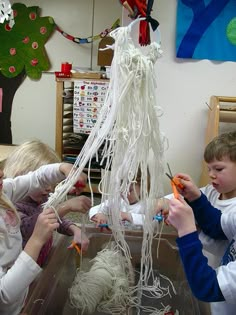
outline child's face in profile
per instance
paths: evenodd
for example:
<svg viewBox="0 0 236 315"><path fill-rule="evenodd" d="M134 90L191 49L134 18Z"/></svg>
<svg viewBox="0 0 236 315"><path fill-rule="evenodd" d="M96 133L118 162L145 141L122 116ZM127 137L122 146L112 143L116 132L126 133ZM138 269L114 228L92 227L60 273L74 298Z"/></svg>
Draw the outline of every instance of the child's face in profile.
<svg viewBox="0 0 236 315"><path fill-rule="evenodd" d="M50 186L49 186L43 190L36 192L30 195L31 199L35 201L37 204L41 204L47 201L49 196L49 193L53 191L52 187Z"/></svg>
<svg viewBox="0 0 236 315"><path fill-rule="evenodd" d="M222 194L223 199L227 199L231 198L236 197L236 163L230 160L229 157L225 156L220 160L216 160L216 159L207 164L208 168L208 173L211 180L211 182L213 186L218 192Z"/></svg>
<svg viewBox="0 0 236 315"><path fill-rule="evenodd" d="M129 194L128 192L127 198L129 202L130 205L134 204L138 202L140 197L140 185L138 183L134 183L130 185Z"/></svg>

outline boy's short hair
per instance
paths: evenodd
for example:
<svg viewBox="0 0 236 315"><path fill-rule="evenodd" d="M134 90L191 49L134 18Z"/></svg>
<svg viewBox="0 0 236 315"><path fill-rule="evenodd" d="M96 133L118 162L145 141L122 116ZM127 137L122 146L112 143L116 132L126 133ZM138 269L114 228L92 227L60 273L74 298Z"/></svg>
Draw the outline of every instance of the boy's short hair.
<svg viewBox="0 0 236 315"><path fill-rule="evenodd" d="M204 153L204 159L206 163L209 163L216 159L216 160L222 160L224 157L228 157L232 162L236 162L236 131L231 131L233 132L224 133L214 138L206 147Z"/></svg>

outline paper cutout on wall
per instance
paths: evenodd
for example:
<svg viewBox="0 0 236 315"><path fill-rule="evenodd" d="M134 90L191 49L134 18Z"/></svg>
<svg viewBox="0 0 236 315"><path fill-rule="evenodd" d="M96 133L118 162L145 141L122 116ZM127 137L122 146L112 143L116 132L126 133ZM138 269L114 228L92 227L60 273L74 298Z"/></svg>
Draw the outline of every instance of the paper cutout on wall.
<svg viewBox="0 0 236 315"><path fill-rule="evenodd" d="M78 44L86 44L91 43L96 40L106 37L110 32L120 26L120 19L118 18L113 24L111 27L104 30L100 33L96 35L87 37L87 38L76 37L67 33L61 29L57 24L56 26L56 30L61 33L64 37Z"/></svg>
<svg viewBox="0 0 236 315"><path fill-rule="evenodd" d="M50 66L49 61L44 46L55 27L54 21L52 17L39 17L39 7L35 6L31 7L27 7L23 4L19 3L12 4L12 7L14 16L15 24L12 28L7 20L4 24L0 24L0 43L1 47L0 52L0 70L3 75L9 78L15 77L25 69L26 74L33 79L40 79L42 71L48 70Z"/></svg>
<svg viewBox="0 0 236 315"><path fill-rule="evenodd" d="M13 11L10 4L9 0L0 0L0 23L4 23L5 20L9 21L10 26L13 27L14 23Z"/></svg>
<svg viewBox="0 0 236 315"><path fill-rule="evenodd" d="M222 61L236 61L236 0L178 0L176 36L176 57L181 58L206 59Z"/></svg>

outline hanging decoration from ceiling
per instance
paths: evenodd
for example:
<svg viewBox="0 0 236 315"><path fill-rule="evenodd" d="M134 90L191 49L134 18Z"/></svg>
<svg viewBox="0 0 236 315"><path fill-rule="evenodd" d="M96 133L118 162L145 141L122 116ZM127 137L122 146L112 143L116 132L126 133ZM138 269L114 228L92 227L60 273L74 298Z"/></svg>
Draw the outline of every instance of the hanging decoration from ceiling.
<svg viewBox="0 0 236 315"><path fill-rule="evenodd" d="M178 0L176 36L176 57L182 58L205 59L223 61L236 61L236 0L210 0L206 1L202 0Z"/></svg>
<svg viewBox="0 0 236 315"><path fill-rule="evenodd" d="M57 25L56 26L56 30L61 33L64 37L78 44L84 44L91 43L96 40L106 37L110 32L120 26L120 19L117 19L110 28L108 28L104 30L100 33L96 35L85 38L77 37L70 35L64 31Z"/></svg>
<svg viewBox="0 0 236 315"><path fill-rule="evenodd" d="M9 0L0 0L0 23L4 23L5 20L10 22L9 23L10 27L13 27L14 23L13 11L10 4Z"/></svg>
<svg viewBox="0 0 236 315"><path fill-rule="evenodd" d="M27 76L33 79L40 79L42 71L46 71L49 69L50 65L44 46L50 36L55 28L55 24L52 17L39 17L39 7L35 6L31 7L26 7L24 4L16 3L12 6L15 23L14 27L11 27L9 22L7 21L0 25L0 40L1 44L0 55L0 70L3 75L9 78L15 77L23 71L25 70Z"/></svg>
<svg viewBox="0 0 236 315"><path fill-rule="evenodd" d="M150 45L151 42L150 37L150 29L149 24L150 24L153 31L155 31L159 25L159 22L151 17L151 13L154 1L155 0L120 0L121 4L129 11L129 14L130 18L135 19L138 17L143 17L147 18L145 20L141 20L139 26L139 43L141 46L145 46Z"/></svg>

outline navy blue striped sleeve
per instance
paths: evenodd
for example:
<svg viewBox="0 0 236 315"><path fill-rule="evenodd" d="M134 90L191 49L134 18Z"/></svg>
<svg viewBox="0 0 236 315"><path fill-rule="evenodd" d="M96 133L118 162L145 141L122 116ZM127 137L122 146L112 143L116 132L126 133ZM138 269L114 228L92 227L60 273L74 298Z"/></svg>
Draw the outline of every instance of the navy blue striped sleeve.
<svg viewBox="0 0 236 315"><path fill-rule="evenodd" d="M216 271L209 266L207 259L202 252L202 245L198 237L198 232L194 232L177 239L176 241L179 248L179 251L186 275L189 285L194 295L200 300L206 302L217 302L225 300L220 289L217 278Z"/></svg>
<svg viewBox="0 0 236 315"><path fill-rule="evenodd" d="M196 221L198 225L205 234L214 239L223 240L227 239L227 238L224 233L221 226L221 215L222 215L221 211L213 207L206 197L202 192L201 195L197 200L188 203L192 207Z"/></svg>

